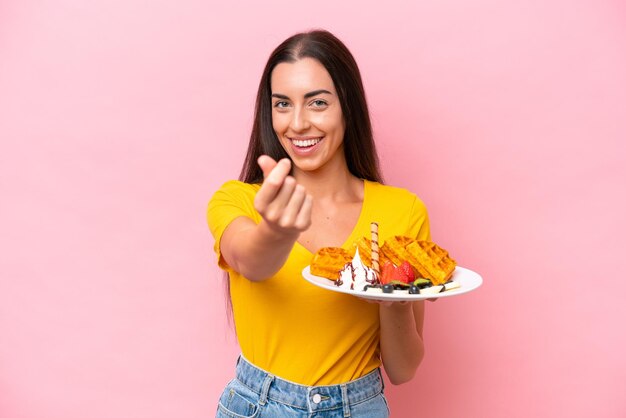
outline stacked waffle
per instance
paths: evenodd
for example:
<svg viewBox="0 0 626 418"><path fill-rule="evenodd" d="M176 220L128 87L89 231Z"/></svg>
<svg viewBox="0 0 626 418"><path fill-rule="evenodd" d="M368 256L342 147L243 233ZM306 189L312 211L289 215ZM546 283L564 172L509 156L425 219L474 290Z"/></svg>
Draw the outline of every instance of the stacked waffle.
<svg viewBox="0 0 626 418"><path fill-rule="evenodd" d="M381 248L381 252L385 254L394 264L399 265L405 260L409 262L419 275L431 281L433 285L440 285L446 283L450 278L456 266L456 261L449 256L448 252L434 243L429 241L420 241L401 236L396 236L386 241Z"/></svg>
<svg viewBox="0 0 626 418"><path fill-rule="evenodd" d="M418 275L431 281L433 285L440 285L446 283L450 278L456 267L456 261L449 256L448 252L433 242L427 241L420 241L406 236L395 236L386 240L380 248L380 264L384 265L388 260L398 267L404 261L408 261ZM326 247L319 250L315 255L311 263L311 273L315 275L328 278L332 280L338 280L339 272L353 258L357 248L363 262L366 266L371 267L371 242L368 238L364 237L355 243L351 252L342 248Z"/></svg>

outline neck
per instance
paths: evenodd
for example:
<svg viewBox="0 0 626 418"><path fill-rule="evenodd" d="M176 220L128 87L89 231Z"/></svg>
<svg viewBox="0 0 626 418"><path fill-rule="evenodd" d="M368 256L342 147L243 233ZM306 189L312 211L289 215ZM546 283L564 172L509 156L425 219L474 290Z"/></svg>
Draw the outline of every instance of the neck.
<svg viewBox="0 0 626 418"><path fill-rule="evenodd" d="M303 171L296 168L293 172L297 182L306 188L307 192L313 196L316 201L331 199L332 200L353 200L355 196L361 195L362 189L362 180L357 178L349 172L347 165L343 164L334 168L327 165L314 171Z"/></svg>

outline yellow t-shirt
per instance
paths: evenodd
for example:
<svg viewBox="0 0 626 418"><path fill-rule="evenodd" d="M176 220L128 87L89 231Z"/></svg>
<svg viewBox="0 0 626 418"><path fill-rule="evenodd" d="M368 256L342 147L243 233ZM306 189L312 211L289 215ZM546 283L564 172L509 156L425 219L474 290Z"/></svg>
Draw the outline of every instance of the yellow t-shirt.
<svg viewBox="0 0 626 418"><path fill-rule="evenodd" d="M220 252L220 239L228 224L240 216L246 216L258 224L262 219L253 206L253 199L261 185L229 180L213 195L208 207L208 223L215 240L215 249L219 266L229 273L231 294L237 337L244 357L257 366L281 378L304 385L326 385L343 383L360 377L380 366L379 349L379 326L378 305L350 295L326 290L310 284L302 277L301 272L311 261L313 254L298 243L294 245L286 263L273 277L261 282L253 282L242 276L227 265ZM417 196L403 189L365 181L363 205L357 224L343 246L348 250L357 238L370 235L370 222L378 222L380 245L388 236L401 235L430 240L428 219L425 206Z"/></svg>

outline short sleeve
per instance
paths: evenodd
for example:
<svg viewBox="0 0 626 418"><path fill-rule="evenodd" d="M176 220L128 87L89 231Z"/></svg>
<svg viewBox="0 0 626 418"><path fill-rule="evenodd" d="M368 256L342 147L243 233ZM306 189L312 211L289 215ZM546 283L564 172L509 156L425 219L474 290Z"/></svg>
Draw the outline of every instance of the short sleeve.
<svg viewBox="0 0 626 418"><path fill-rule="evenodd" d="M429 241L431 240L429 220L427 209L424 203L416 196L414 196L414 201L411 209L411 213L409 221L410 222L409 226L410 236L416 237L416 239Z"/></svg>
<svg viewBox="0 0 626 418"><path fill-rule="evenodd" d="M209 228L215 240L214 248L218 261L218 266L225 270L230 271L230 267L221 255L220 245L222 234L230 223L235 219L242 216L248 217L257 223L261 221L258 213L254 208L254 198L259 186L245 183L238 181L228 181L222 185L220 189L215 192L209 202L207 212L207 220Z"/></svg>

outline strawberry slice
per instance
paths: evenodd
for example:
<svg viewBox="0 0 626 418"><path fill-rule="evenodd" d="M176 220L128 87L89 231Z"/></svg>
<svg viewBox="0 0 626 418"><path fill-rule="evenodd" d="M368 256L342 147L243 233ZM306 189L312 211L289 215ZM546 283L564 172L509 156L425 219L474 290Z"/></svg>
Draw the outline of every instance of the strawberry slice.
<svg viewBox="0 0 626 418"><path fill-rule="evenodd" d="M395 267L391 262L387 261L382 267L380 277L380 283L382 284L386 284L393 280L392 275L393 275L395 270L397 269Z"/></svg>
<svg viewBox="0 0 626 418"><path fill-rule="evenodd" d="M410 283L414 281L415 280L415 276L413 268L408 261L403 261L399 267L397 268L400 270L406 275L407 279L406 283Z"/></svg>
<svg viewBox="0 0 626 418"><path fill-rule="evenodd" d="M408 278L408 277L402 269L394 267L394 269L391 276L393 281L398 281L404 283L409 283Z"/></svg>

